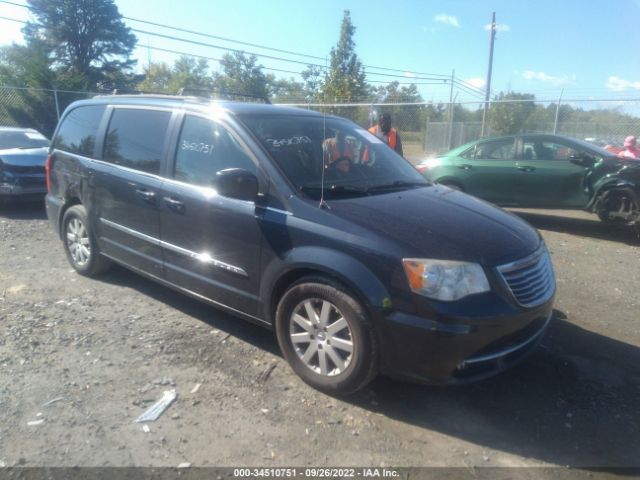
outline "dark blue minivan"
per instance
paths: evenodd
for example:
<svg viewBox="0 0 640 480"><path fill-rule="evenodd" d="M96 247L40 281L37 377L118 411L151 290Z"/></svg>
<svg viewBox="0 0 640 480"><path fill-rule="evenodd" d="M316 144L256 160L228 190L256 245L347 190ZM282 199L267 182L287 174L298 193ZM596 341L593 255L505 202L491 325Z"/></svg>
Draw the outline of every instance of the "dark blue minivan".
<svg viewBox="0 0 640 480"><path fill-rule="evenodd" d="M305 110L267 105L213 102L194 98L139 95L98 97L69 105L56 130L47 163L47 212L73 267L82 275L95 276L115 262L161 283L275 331L283 355L302 380L323 391L338 394L352 393L367 384L377 373L421 382L454 384L481 379L509 367L532 351L541 339L551 317L555 280L549 254L539 234L524 221L487 203L449 188L428 183L412 166L373 135L348 120Z"/></svg>

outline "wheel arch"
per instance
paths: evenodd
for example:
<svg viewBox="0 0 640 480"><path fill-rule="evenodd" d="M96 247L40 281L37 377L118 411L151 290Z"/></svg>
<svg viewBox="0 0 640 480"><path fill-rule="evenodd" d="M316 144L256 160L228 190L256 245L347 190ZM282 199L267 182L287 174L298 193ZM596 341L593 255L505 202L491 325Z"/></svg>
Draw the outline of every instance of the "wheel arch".
<svg viewBox="0 0 640 480"><path fill-rule="evenodd" d="M362 305L370 316L375 316L375 311L390 307L391 300L387 289L371 270L358 260L342 252L319 247L304 247L292 251L285 258L283 263L269 265L265 270L261 290L261 296L264 300L264 316L270 324L274 324L275 314L279 301L290 286L306 276L317 276L325 278L335 287L344 289L355 297ZM321 264L317 259L324 259Z"/></svg>

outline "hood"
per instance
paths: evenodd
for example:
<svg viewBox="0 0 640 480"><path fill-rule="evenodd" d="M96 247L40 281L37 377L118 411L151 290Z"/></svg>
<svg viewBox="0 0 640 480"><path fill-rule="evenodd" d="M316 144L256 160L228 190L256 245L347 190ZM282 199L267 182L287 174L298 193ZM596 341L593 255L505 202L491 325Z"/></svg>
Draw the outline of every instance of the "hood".
<svg viewBox="0 0 640 480"><path fill-rule="evenodd" d="M4 165L27 167L42 166L44 168L48 154L48 148L44 147L39 148L19 149L16 148L0 150L0 159Z"/></svg>
<svg viewBox="0 0 640 480"><path fill-rule="evenodd" d="M481 200L458 191L439 185L385 194L328 201L333 214L394 242L400 247L402 257L433 258L475 262L490 266L500 265L523 257L533 252L539 245L541 240L537 231L522 219Z"/></svg>

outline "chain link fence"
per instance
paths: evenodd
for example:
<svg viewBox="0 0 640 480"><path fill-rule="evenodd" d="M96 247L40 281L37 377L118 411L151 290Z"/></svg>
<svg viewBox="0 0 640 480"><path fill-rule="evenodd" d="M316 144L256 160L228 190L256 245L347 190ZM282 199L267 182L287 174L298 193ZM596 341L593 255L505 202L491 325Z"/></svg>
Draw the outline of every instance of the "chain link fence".
<svg viewBox="0 0 640 480"><path fill-rule="evenodd" d="M629 135L640 136L640 99L628 100L572 100L562 102L508 101L491 102L483 122L483 102L469 102L452 104L431 102L406 104L314 104L298 103L290 105L348 118L365 128L373 126L384 112L392 116L392 123L401 136L405 157L415 162L429 156L440 154L458 146L485 136L524 133L553 133L581 139L588 139L601 145L621 146L625 137ZM99 93L62 90L45 90L0 86L0 126L15 126L35 128L47 136L51 135L62 112L73 101L92 97Z"/></svg>

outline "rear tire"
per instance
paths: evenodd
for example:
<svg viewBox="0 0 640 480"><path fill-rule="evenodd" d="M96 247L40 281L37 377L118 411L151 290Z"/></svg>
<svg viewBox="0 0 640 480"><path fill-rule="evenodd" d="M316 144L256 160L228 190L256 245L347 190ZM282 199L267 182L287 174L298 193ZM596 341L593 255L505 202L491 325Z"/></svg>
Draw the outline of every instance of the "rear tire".
<svg viewBox="0 0 640 480"><path fill-rule="evenodd" d="M62 233L65 252L69 262L78 273L85 276L92 277L104 272L110 268L112 264L110 260L100 254L100 251L94 236L88 225L86 210L82 205L75 205L67 209L63 217L62 226Z"/></svg>
<svg viewBox="0 0 640 480"><path fill-rule="evenodd" d="M319 390L334 395L345 395L353 393L363 388L375 377L378 371L378 350L372 326L361 304L346 290L327 279L314 277L306 277L290 287L280 300L276 314L276 331L279 345L286 359L292 368L306 383Z"/></svg>

